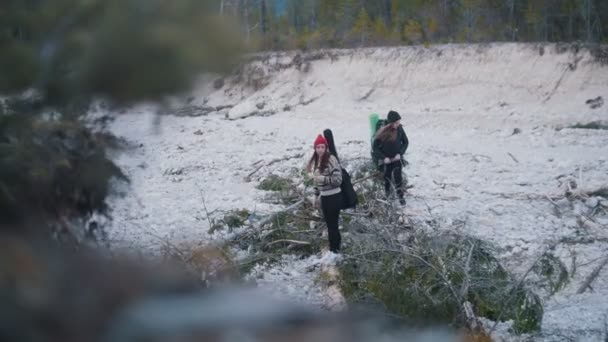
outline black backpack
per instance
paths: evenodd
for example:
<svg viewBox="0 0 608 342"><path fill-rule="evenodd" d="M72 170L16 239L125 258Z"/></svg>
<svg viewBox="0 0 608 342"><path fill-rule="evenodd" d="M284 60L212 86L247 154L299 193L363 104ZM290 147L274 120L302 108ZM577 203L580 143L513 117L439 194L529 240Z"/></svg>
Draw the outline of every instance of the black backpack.
<svg viewBox="0 0 608 342"><path fill-rule="evenodd" d="M351 181L351 177L345 169L341 167L342 177L341 190L343 202L342 209L355 208L358 203L358 198ZM332 131L330 129L326 129L323 134L328 143L328 147L331 154L332 154L339 160L336 149Z"/></svg>

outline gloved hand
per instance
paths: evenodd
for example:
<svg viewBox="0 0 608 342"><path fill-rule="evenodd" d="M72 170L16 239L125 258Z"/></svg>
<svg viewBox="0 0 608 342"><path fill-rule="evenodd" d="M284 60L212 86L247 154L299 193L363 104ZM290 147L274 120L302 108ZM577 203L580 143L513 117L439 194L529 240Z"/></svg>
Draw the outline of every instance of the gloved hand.
<svg viewBox="0 0 608 342"><path fill-rule="evenodd" d="M389 164L391 163L391 159L387 157L385 158L384 159L384 164Z"/></svg>
<svg viewBox="0 0 608 342"><path fill-rule="evenodd" d="M401 160L401 158L400 154L397 154L393 159L393 161L397 161Z"/></svg>

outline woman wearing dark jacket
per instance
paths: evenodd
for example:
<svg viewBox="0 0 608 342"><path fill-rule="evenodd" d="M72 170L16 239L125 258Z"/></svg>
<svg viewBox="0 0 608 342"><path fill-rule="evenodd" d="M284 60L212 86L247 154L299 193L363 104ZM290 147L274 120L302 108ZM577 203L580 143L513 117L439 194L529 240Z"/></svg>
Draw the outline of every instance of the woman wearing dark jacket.
<svg viewBox="0 0 608 342"><path fill-rule="evenodd" d="M397 112L392 110L388 113L387 120L387 124L377 131L374 139L373 146L374 153L379 157L379 163L383 166L385 182L385 193L388 198L390 191L391 184L394 179L395 188L401 204L404 205L405 201L402 186L402 158L408 147L409 141L405 132L400 123L401 117Z"/></svg>
<svg viewBox="0 0 608 342"><path fill-rule="evenodd" d="M338 226L340 210L342 206L342 196L340 186L342 182L342 174L340 165L336 157L329 152L326 139L320 134L314 142L314 147L315 151L307 165L307 171L312 172L313 183L315 190L315 195L319 197L321 207L324 219L327 225L328 231L329 248L331 252L338 253L340 249L341 239Z"/></svg>

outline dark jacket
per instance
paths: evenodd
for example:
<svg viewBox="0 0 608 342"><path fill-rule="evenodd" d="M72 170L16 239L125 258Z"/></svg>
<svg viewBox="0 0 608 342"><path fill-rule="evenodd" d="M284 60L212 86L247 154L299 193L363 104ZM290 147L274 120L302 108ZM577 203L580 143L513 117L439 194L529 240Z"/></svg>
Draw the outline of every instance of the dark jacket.
<svg viewBox="0 0 608 342"><path fill-rule="evenodd" d="M393 142L387 141L383 142L376 138L374 139L373 146L373 151L380 163L386 157L393 159L397 154L402 155L406 152L409 144L409 141L405 132L402 126L400 125L397 130L397 138Z"/></svg>

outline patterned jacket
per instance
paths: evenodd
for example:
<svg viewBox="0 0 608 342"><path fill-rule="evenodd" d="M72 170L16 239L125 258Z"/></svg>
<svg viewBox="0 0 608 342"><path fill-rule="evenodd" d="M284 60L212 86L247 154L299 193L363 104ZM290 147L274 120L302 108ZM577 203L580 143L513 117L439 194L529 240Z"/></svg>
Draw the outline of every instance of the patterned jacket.
<svg viewBox="0 0 608 342"><path fill-rule="evenodd" d="M340 193L341 189L340 187L342 182L342 171L339 162L335 156L330 155L327 168L323 170L321 170L317 167L314 168L313 175L313 184L315 189L315 193L323 196L327 196L335 194Z"/></svg>

